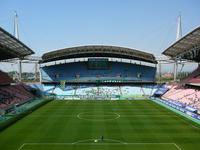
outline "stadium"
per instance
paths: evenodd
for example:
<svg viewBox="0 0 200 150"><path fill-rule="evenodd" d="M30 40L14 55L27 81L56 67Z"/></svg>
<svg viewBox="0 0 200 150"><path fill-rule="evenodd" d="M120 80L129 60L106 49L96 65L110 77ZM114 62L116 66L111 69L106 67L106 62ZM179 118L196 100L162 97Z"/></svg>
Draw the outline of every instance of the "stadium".
<svg viewBox="0 0 200 150"><path fill-rule="evenodd" d="M133 48L105 45L86 45L50 50L38 58L32 56L35 52L16 37L12 35L4 29L0 27L0 63L17 62L19 66L19 72L16 79L11 78L5 71L0 70L0 149L5 150L85 150L91 149L100 150L192 150L196 150L200 148L200 50L200 27L198 27L179 39L162 52L166 59L174 64L174 81L166 82L159 82L156 76L161 68L161 60L156 58L154 54ZM31 62L39 66L39 76L36 68L36 75L39 79L39 83L28 83L22 81L22 64ZM177 77L178 64L183 62L185 63L194 62L198 64L196 69L178 82Z"/></svg>

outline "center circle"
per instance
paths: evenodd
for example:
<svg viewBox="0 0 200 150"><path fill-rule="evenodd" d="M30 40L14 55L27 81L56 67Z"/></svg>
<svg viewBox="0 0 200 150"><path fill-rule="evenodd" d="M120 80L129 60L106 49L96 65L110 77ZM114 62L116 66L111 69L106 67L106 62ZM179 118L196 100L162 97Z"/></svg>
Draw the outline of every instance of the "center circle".
<svg viewBox="0 0 200 150"><path fill-rule="evenodd" d="M83 113L79 113L77 116L78 119L86 120L91 121L106 121L118 119L120 116L119 114L112 112L81 112Z"/></svg>
<svg viewBox="0 0 200 150"><path fill-rule="evenodd" d="M72 144L88 143L99 143L99 144L103 143L101 144L106 143L116 143L125 144L127 143L119 140L111 139L103 139L103 141L100 139L86 139L84 140L80 140L73 143Z"/></svg>

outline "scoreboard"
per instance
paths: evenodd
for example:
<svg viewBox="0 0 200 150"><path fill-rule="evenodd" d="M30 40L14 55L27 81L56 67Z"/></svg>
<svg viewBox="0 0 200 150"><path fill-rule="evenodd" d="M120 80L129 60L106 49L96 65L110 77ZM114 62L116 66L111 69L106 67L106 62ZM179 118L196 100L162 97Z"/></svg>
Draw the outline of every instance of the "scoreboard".
<svg viewBox="0 0 200 150"><path fill-rule="evenodd" d="M105 70L110 69L110 67L108 59L104 58L98 58L100 59L96 58L89 58L87 64L88 69L91 70Z"/></svg>

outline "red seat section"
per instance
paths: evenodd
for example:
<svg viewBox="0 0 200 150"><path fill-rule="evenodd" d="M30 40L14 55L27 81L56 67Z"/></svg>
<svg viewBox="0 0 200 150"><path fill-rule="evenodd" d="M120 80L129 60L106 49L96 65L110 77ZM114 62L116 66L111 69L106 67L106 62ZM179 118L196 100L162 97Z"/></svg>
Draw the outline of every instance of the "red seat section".
<svg viewBox="0 0 200 150"><path fill-rule="evenodd" d="M0 85L5 85L9 84L13 82L12 78L10 78L8 74L4 72L0 71Z"/></svg>
<svg viewBox="0 0 200 150"><path fill-rule="evenodd" d="M22 104L34 98L34 95L28 90L27 90L23 84L17 84L19 85L15 85L1 86L0 89L0 109L7 109L11 107L16 104Z"/></svg>
<svg viewBox="0 0 200 150"><path fill-rule="evenodd" d="M187 78L183 79L183 81L181 82L186 83L200 83L200 66L198 66L198 68L190 74Z"/></svg>

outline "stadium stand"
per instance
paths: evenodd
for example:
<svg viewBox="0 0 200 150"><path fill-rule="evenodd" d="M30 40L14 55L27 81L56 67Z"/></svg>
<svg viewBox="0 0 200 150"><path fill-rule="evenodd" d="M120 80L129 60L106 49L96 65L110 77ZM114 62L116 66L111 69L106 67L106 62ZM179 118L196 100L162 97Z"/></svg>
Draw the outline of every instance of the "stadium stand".
<svg viewBox="0 0 200 150"><path fill-rule="evenodd" d="M200 83L200 66L198 66L197 69L192 72L189 76L182 80L183 83Z"/></svg>
<svg viewBox="0 0 200 150"><path fill-rule="evenodd" d="M163 99L168 100L172 100L182 103L182 104L190 106L200 110L200 105L197 104L200 102L200 90L192 88L187 88L186 86L178 85L173 85L175 86L170 86L168 87L170 90L162 96Z"/></svg>
<svg viewBox="0 0 200 150"><path fill-rule="evenodd" d="M151 95L152 87L148 87L134 86L127 86L131 83L136 84L154 84L155 80L156 70L156 65L157 63L154 56L148 53L132 49L120 47L112 46L94 45L89 46L84 46L68 48L54 51L46 53L42 57L43 60L41 61L42 67L40 68L42 77L43 88L46 94L55 95L58 97L67 98L72 97L70 98L94 99L116 99L132 97L144 95ZM79 59L83 57L83 61L76 61L75 59ZM69 62L68 59L74 59L73 61ZM131 60L136 60L137 62L131 62ZM126 59L128 61L122 61L122 59ZM64 61L61 64L61 60ZM113 58L118 58L114 60ZM147 94L144 93L145 90Z"/></svg>
<svg viewBox="0 0 200 150"><path fill-rule="evenodd" d="M197 69L194 70L189 76L182 80L178 83L173 83L169 84L166 86L168 90L168 91L163 93L163 95L161 95L161 98L170 102L171 103L177 103L181 105L181 107L185 108L186 110L196 112L193 110L197 110L199 114L200 112L200 65L198 65ZM163 52L163 54L168 56L172 58L173 59L186 60L193 61L199 64L200 60L200 46L199 48L200 42L200 27L199 27L194 30L176 42Z"/></svg>
<svg viewBox="0 0 200 150"><path fill-rule="evenodd" d="M16 83L10 78L8 74L2 71L0 71L0 109L7 111L5 112L12 110L15 106L20 105L34 98L34 96L31 92L31 88L21 83ZM0 61L9 59L18 58L22 59L26 56L34 53L33 51L24 44L9 33L2 28L0 26Z"/></svg>
<svg viewBox="0 0 200 150"><path fill-rule="evenodd" d="M25 88L23 84L18 84L20 85L11 85L0 87L1 99L1 103L0 108L6 110L12 107L14 106L12 105L20 105L34 98L34 95L29 91Z"/></svg>
<svg viewBox="0 0 200 150"><path fill-rule="evenodd" d="M65 86L65 89L63 89L58 85L43 85L44 87L44 91L46 95L56 95L57 97L61 97L61 99L135 99L140 98L149 97L153 95L157 88L157 86L153 85L143 85L139 86L135 85L118 85L114 84L110 85L95 85L80 84L76 85L69 85Z"/></svg>
<svg viewBox="0 0 200 150"><path fill-rule="evenodd" d="M158 97L159 97L165 94L169 89L166 85L158 85L157 88L154 93L153 96Z"/></svg>
<svg viewBox="0 0 200 150"><path fill-rule="evenodd" d="M7 76L9 75L4 72L0 70L0 85L6 85L11 83L14 82L9 76Z"/></svg>
<svg viewBox="0 0 200 150"><path fill-rule="evenodd" d="M43 67L41 71L42 75L42 81L45 82L60 82L61 80L74 81L79 81L83 82L83 81L87 82L99 80L119 80L134 81L153 82L155 78L156 68L154 67L145 66L132 64L115 62L109 62L109 68L105 69L89 69L88 66L87 62L78 62L76 63L72 63L56 65Z"/></svg>

